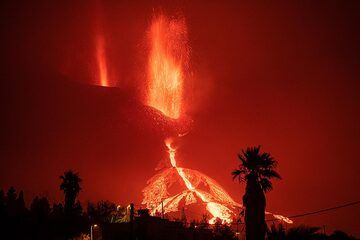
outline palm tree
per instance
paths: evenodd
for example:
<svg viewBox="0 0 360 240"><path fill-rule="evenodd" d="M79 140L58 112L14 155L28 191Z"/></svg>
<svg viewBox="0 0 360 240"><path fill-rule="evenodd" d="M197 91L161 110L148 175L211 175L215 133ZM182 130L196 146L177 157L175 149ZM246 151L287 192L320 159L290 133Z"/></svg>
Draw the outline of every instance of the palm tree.
<svg viewBox="0 0 360 240"><path fill-rule="evenodd" d="M272 184L270 178L281 179L280 175L274 170L278 162L267 152L260 153L260 146L257 147L251 147L246 149L246 151L242 150L242 154L238 155L240 162L239 168L234 170L232 173L234 179L238 178L239 181L246 182L246 190L243 199L243 204L245 208L245 215L246 237L247 240L260 240L265 239L266 230L265 215L265 210L266 204L265 193L272 190Z"/></svg>
<svg viewBox="0 0 360 240"><path fill-rule="evenodd" d="M59 178L63 181L60 185L60 191L61 189L64 193L65 197L65 202L64 209L66 213L70 213L74 209L75 203L76 198L81 190L80 183L82 180L79 176L79 174L74 172L70 170L64 172L64 174Z"/></svg>

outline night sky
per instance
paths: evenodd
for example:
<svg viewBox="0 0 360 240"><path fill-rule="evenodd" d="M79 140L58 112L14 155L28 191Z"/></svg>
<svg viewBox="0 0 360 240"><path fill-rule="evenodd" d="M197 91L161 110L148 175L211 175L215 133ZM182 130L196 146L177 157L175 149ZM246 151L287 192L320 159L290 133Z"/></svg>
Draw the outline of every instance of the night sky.
<svg viewBox="0 0 360 240"><path fill-rule="evenodd" d="M103 3L86 1L11 1L1 3L1 81L0 188L5 189L12 185L24 190L27 202L36 195L45 195L52 201L62 201L58 178L67 168L78 171L83 180L83 192L79 195L82 201L106 199L124 204L131 202L141 204L141 191L159 163L166 160L166 149L163 143L164 134L143 105L146 65L146 31L153 15L160 11L172 16L182 15L187 21L191 52L191 60L186 81L186 114L193 121L191 132L180 140L178 152L180 165L201 171L218 181L240 203L245 185L232 181L230 172L238 166L237 153L248 146L261 145L264 151L269 151L279 161L278 170L284 180L275 182L273 191L267 194L267 210L285 215L294 215L330 207L360 199L360 159L357 151L360 147L360 29L360 1L247 2L231 1L107 1ZM357 206L294 220L296 224L305 223L309 225L324 226L329 230L340 229L360 237L360 208ZM94 36L100 31L105 35L111 88L98 86L94 48Z"/></svg>

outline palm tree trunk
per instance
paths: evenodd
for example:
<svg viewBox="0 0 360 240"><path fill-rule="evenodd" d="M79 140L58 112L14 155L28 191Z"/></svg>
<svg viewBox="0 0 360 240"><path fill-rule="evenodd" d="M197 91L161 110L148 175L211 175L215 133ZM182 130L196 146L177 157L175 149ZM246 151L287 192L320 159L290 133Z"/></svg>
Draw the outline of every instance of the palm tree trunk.
<svg viewBox="0 0 360 240"><path fill-rule="evenodd" d="M246 190L245 194L243 198L243 203L245 207L245 216L246 236L246 240L264 240L266 232L265 212L266 202L265 195L259 184L254 176L249 176L247 181Z"/></svg>

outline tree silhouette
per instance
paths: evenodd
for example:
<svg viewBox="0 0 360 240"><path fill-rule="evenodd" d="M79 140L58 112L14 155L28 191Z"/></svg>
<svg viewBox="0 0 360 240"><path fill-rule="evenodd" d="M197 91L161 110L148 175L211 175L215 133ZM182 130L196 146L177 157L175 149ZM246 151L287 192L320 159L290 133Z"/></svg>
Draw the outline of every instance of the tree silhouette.
<svg viewBox="0 0 360 240"><path fill-rule="evenodd" d="M7 214L9 217L13 217L16 216L17 212L17 194L15 188L11 186L8 190L6 196L6 201L5 199Z"/></svg>
<svg viewBox="0 0 360 240"><path fill-rule="evenodd" d="M303 225L298 226L290 228L287 232L285 229L283 225L278 223L277 227L274 223L268 230L267 235L267 240L320 240L327 239L328 237L324 235L319 233L320 228L318 227L311 227ZM339 239L346 240L346 238L345 238L341 238Z"/></svg>
<svg viewBox="0 0 360 240"><path fill-rule="evenodd" d="M5 211L5 205L6 207L5 200L5 195L3 190L1 188L0 193L0 216L2 217L4 215Z"/></svg>
<svg viewBox="0 0 360 240"><path fill-rule="evenodd" d="M260 154L260 146L256 147L252 147L248 148L240 154L238 156L241 162L238 169L235 169L232 173L233 179L237 179L242 182L246 182L246 190L243 199L245 210L246 240L258 240L265 239L266 230L265 215L266 202L265 193L272 190L272 184L270 180L272 178L281 179L280 175L274 170L277 163L269 153L264 152Z"/></svg>
<svg viewBox="0 0 360 240"><path fill-rule="evenodd" d="M212 230L213 233L212 240L236 240L238 239L235 234L234 232L229 225L225 224L224 225L220 219L216 219L215 223Z"/></svg>
<svg viewBox="0 0 360 240"><path fill-rule="evenodd" d="M8 189L6 197L7 203L7 204L12 203L14 203L16 200L17 196L15 188L12 186Z"/></svg>
<svg viewBox="0 0 360 240"><path fill-rule="evenodd" d="M32 202L30 206L30 211L33 217L36 221L41 223L47 221L48 218L51 210L49 202L47 198L45 197L40 197L42 198L36 197L35 197Z"/></svg>
<svg viewBox="0 0 360 240"><path fill-rule="evenodd" d="M281 224L280 223L277 227L275 224L272 224L270 228L267 231L267 240L286 240L286 232L284 226Z"/></svg>
<svg viewBox="0 0 360 240"><path fill-rule="evenodd" d="M354 240L357 238L348 235L348 234L344 232L339 230L335 230L328 238L331 240Z"/></svg>
<svg viewBox="0 0 360 240"><path fill-rule="evenodd" d="M18 197L16 201L17 201L17 207L20 214L24 214L26 212L26 208L25 203L23 191L21 190Z"/></svg>
<svg viewBox="0 0 360 240"><path fill-rule="evenodd" d="M75 202L78 195L81 189L80 184L82 180L77 173L74 172L70 170L63 173L65 174L59 177L62 181L60 187L60 191L61 189L64 193L65 199L64 209L65 213L70 214L68 213L73 213L75 209Z"/></svg>
<svg viewBox="0 0 360 240"><path fill-rule="evenodd" d="M292 228L290 228L287 233L286 238L288 240L296 240L300 239L305 240L324 239L324 236L317 232L321 229L318 227L310 227L302 225Z"/></svg>
<svg viewBox="0 0 360 240"><path fill-rule="evenodd" d="M109 201L100 201L95 204L89 202L88 204L87 213L90 220L93 223L101 224L106 223L116 223L125 222L126 214L126 208L124 207L118 206L114 203Z"/></svg>

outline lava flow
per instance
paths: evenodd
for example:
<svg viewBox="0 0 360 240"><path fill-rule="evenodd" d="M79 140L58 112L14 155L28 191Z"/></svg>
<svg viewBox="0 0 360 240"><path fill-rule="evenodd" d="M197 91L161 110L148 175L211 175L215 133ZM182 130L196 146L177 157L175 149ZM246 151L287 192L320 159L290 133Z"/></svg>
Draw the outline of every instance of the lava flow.
<svg viewBox="0 0 360 240"><path fill-rule="evenodd" d="M152 212L160 211L163 206L165 208L165 212L178 211L180 201L185 198L185 205L192 204L198 202L197 198L206 205L206 210L213 216L208 222L212 224L215 223L216 219L220 219L224 222L230 223L235 212L225 205L230 205L232 208L237 207L241 207L241 205L236 203L214 180L199 172L189 169L178 167L176 160L176 149L171 146L173 140L170 138L165 140L166 147L167 145L170 162L172 167L170 171L166 171L150 179L148 187L144 189L145 199L150 201L145 201L150 208L152 208ZM171 180L167 181L168 176L174 169L186 187L184 191L174 196L167 197L167 186ZM201 190L196 188L202 184L209 187L209 191ZM163 203L159 205L156 201L160 201ZM155 202L152 201L155 197Z"/></svg>
<svg viewBox="0 0 360 240"><path fill-rule="evenodd" d="M184 69L187 65L189 54L189 48L187 42L187 28L184 19L169 19L163 15L154 18L149 30L149 43L150 47L148 71L148 91L146 104L160 111L165 116L170 119L179 119L184 113L183 93L184 85ZM236 215L237 210L241 209L242 205L235 202L225 190L214 180L202 173L195 170L179 167L176 160L176 149L172 146L174 138L167 138L165 141L170 162L169 166L154 176L148 181L148 185L143 190L144 198L142 203L151 210L151 214L162 211L166 213L179 211L179 205L183 202L185 206L195 204L200 206L204 206L211 215L209 222L211 224L215 223L216 219L220 219L224 223L230 223ZM178 193L170 194L170 187L177 185L182 189ZM290 223L291 219L278 215L272 215L276 218ZM178 133L178 137L183 136L183 133Z"/></svg>
<svg viewBox="0 0 360 240"><path fill-rule="evenodd" d="M215 220L218 218L226 222L230 223L231 221L231 217L232 213L231 210L224 206L218 203L212 202L206 195L202 193L194 187L185 174L184 169L176 166L176 160L175 156L176 150L170 146L172 141L170 138L169 140L165 141L165 143L168 149L169 157L171 161L172 166L173 166L181 177L189 191L195 193L206 205L207 210L212 214L213 218L211 220L210 218L210 223L215 223ZM230 202L235 203L229 196L228 198L228 202Z"/></svg>

